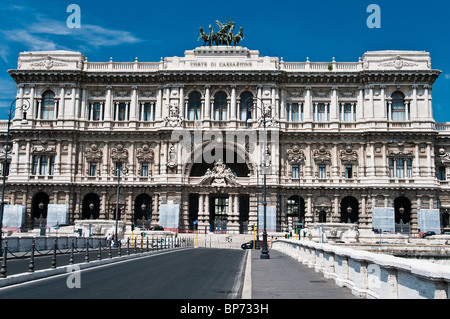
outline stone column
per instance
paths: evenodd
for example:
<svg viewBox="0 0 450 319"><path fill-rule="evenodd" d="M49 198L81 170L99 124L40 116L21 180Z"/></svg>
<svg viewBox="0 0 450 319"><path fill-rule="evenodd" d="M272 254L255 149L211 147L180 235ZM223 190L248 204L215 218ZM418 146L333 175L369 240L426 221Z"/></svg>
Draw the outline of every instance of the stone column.
<svg viewBox="0 0 450 319"><path fill-rule="evenodd" d="M112 102L113 98L112 91L112 87L110 86L106 86L107 90L105 104L105 109L104 126L108 128L111 127L111 123L113 110L113 106Z"/></svg>
<svg viewBox="0 0 450 319"><path fill-rule="evenodd" d="M210 87L211 86L207 85L205 87L205 92L204 105L203 110L204 108L204 117L203 117L206 121L206 123L205 124L209 126L209 122L211 118L211 110L210 91Z"/></svg>
<svg viewBox="0 0 450 319"><path fill-rule="evenodd" d="M199 231L206 226L206 218L204 214L204 194L200 193L199 194L198 215L198 221L197 219L198 225L198 229Z"/></svg>
<svg viewBox="0 0 450 319"><path fill-rule="evenodd" d="M66 85L62 84L60 86L60 101L58 109L58 117L63 120L69 117L65 114L68 110L69 109L68 107L66 111L65 102L65 86ZM54 119L58 118L57 117L56 113L57 113L55 109L54 115Z"/></svg>
<svg viewBox="0 0 450 319"><path fill-rule="evenodd" d="M237 117L236 116L236 85L231 85L231 119L232 121L236 121Z"/></svg>
<svg viewBox="0 0 450 319"><path fill-rule="evenodd" d="M311 86L306 86L305 102L304 111L304 118L305 122L311 122L312 120L312 107L311 90Z"/></svg>
<svg viewBox="0 0 450 319"><path fill-rule="evenodd" d="M286 102L285 91L284 87L279 89L280 93L280 121L286 121ZM301 104L299 104L299 121L301 121Z"/></svg>

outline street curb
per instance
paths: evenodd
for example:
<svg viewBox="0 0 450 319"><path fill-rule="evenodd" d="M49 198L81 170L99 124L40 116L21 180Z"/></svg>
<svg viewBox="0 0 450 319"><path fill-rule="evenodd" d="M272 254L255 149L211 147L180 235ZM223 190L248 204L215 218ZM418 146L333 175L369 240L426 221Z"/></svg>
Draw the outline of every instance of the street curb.
<svg viewBox="0 0 450 319"><path fill-rule="evenodd" d="M251 299L252 297L251 292L252 294L252 288L251 267L251 259L252 252L251 250L247 250L247 257L245 270L243 287L242 290L242 299Z"/></svg>
<svg viewBox="0 0 450 319"><path fill-rule="evenodd" d="M166 252L186 249L190 249L190 247L184 247L180 248L175 248L162 251L156 251L127 255L118 257L118 256L106 259L98 260L87 262L68 265L58 267L54 269L47 269L13 275L9 276L5 278L0 278L0 288L2 288L13 285L49 277L62 274L68 274L74 271L77 267L81 270L105 265L117 262L140 258L145 257L162 252Z"/></svg>

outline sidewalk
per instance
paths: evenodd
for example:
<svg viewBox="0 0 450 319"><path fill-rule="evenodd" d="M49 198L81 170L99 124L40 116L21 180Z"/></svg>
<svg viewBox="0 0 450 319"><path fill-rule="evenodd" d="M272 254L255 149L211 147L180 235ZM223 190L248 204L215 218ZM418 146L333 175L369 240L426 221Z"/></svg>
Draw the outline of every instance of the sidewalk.
<svg viewBox="0 0 450 319"><path fill-rule="evenodd" d="M251 283L251 299L357 299L348 288L338 287L332 279L327 279L321 274L296 261L292 258L276 250L269 250L270 259L260 259L261 250L251 250Z"/></svg>

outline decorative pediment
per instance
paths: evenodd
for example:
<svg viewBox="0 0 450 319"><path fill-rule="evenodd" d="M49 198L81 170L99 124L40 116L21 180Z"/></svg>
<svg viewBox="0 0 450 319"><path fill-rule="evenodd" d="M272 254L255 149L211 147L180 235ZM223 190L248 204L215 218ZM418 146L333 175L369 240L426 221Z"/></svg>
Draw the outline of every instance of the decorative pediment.
<svg viewBox="0 0 450 319"><path fill-rule="evenodd" d="M224 186L228 185L235 186L239 185L236 180L236 177L230 168L226 166L220 159L217 163L216 161L212 170L208 168L205 174L199 184L201 185Z"/></svg>
<svg viewBox="0 0 450 319"><path fill-rule="evenodd" d="M111 152L111 158L113 162L127 162L128 160L128 150L124 149L122 144L118 144L117 147L112 149Z"/></svg>
<svg viewBox="0 0 450 319"><path fill-rule="evenodd" d="M446 152L444 148L439 148L435 157L435 160L438 165L450 166L450 153Z"/></svg>
<svg viewBox="0 0 450 319"><path fill-rule="evenodd" d="M86 161L90 163L93 162L101 162L102 160L103 154L102 150L98 149L97 145L96 144L92 144L90 148L86 148L85 155Z"/></svg>
<svg viewBox="0 0 450 319"><path fill-rule="evenodd" d="M144 90L140 91L141 95L148 98L150 97L154 97L156 95L154 90Z"/></svg>
<svg viewBox="0 0 450 319"><path fill-rule="evenodd" d="M154 156L154 152L146 143L143 147L136 150L136 155L138 162L153 162Z"/></svg>
<svg viewBox="0 0 450 319"><path fill-rule="evenodd" d="M413 157L414 149L415 145L413 143L407 142L403 140L399 140L397 141L391 140L391 143L388 144L389 148L388 153L387 155L391 157Z"/></svg>
<svg viewBox="0 0 450 319"><path fill-rule="evenodd" d="M92 89L94 90L90 90L89 92L92 97L101 97L105 96L105 90L97 89Z"/></svg>
<svg viewBox="0 0 450 319"><path fill-rule="evenodd" d="M299 98L303 97L303 92L302 90L294 89L290 89L292 90L287 90L286 92L287 96L294 98Z"/></svg>
<svg viewBox="0 0 450 319"><path fill-rule="evenodd" d="M50 56L48 56L43 60L31 63L31 66L42 66L48 69L50 69L56 66L67 66L68 64L68 63L56 60Z"/></svg>
<svg viewBox="0 0 450 319"><path fill-rule="evenodd" d="M404 58L403 60L400 56L397 56L396 59L388 62L385 62L379 63L379 66L386 67L394 67L399 70L403 68L404 67L411 67L418 66L418 64L416 63L407 62Z"/></svg>
<svg viewBox="0 0 450 319"><path fill-rule="evenodd" d="M331 152L324 147L326 146L321 145L318 150L314 150L313 154L313 158L316 164L330 164L331 162Z"/></svg>
<svg viewBox="0 0 450 319"><path fill-rule="evenodd" d="M47 146L41 145L43 146L37 146L33 147L32 152L33 155L42 156L49 156L56 155L56 151L55 146L45 145Z"/></svg>
<svg viewBox="0 0 450 319"><path fill-rule="evenodd" d="M356 151L352 149L352 148L349 144L345 149L340 152L340 156L341 162L343 165L357 165L358 163L358 155Z"/></svg>
<svg viewBox="0 0 450 319"><path fill-rule="evenodd" d="M287 152L287 159L290 164L302 164L304 163L306 158L303 151L302 151L298 145L295 145L291 147L293 148L288 149Z"/></svg>
<svg viewBox="0 0 450 319"><path fill-rule="evenodd" d="M327 90L320 89L318 90L313 90L313 96L315 97L324 98L329 96L329 91Z"/></svg>

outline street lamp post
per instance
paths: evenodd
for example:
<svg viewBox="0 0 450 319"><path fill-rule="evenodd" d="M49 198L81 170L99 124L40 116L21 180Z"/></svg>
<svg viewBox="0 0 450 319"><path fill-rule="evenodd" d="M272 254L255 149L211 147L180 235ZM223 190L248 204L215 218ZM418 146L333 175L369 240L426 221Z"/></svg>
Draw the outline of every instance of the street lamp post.
<svg viewBox="0 0 450 319"><path fill-rule="evenodd" d="M118 176L117 193L116 209L115 218L115 236L114 247L119 247L118 242L119 242L118 237L118 226L119 214L119 210L120 182L120 178L123 172L123 164L119 166L116 166L115 170L113 167L112 169L114 173L114 170L117 176Z"/></svg>
<svg viewBox="0 0 450 319"><path fill-rule="evenodd" d="M11 104L10 109L8 116L7 131L5 147L5 155L3 165L2 196L0 206L0 250L2 247L2 240L3 234L2 230L3 226L4 206L5 205L4 200L6 181L7 165L8 157L7 159L10 130L11 120L12 116L15 112L15 110L20 108L23 112L23 116L22 119L21 124L27 124L28 122L26 118L26 113L30 107L30 102L26 99L21 98L20 100L26 101L27 103L20 106L15 105L18 99L17 97Z"/></svg>
<svg viewBox="0 0 450 319"><path fill-rule="evenodd" d="M260 108L256 105L254 106L262 111L262 121L264 132L264 142L263 147L264 145L263 167L264 171L263 172L263 181L264 185L263 196L263 235L262 233L263 240L263 244L260 257L262 259L270 259L268 248L267 239L267 231L266 227L267 223L266 219L267 215L267 180L266 167L267 169L266 160L267 153L266 128L267 119L266 116L266 111L264 107ZM253 99L253 97L246 99L245 106L248 100ZM259 100L263 103L262 99L255 97ZM257 218L258 216L258 209L257 211Z"/></svg>

